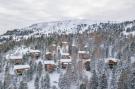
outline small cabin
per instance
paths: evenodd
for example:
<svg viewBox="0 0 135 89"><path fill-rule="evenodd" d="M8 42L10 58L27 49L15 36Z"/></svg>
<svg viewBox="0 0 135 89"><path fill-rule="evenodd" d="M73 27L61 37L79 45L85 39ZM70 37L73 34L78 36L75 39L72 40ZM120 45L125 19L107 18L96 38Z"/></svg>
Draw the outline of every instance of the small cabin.
<svg viewBox="0 0 135 89"><path fill-rule="evenodd" d="M61 53L61 58L64 59L70 59L71 58L69 53Z"/></svg>
<svg viewBox="0 0 135 89"><path fill-rule="evenodd" d="M90 57L89 52L87 51L78 51L79 57L81 59L89 59Z"/></svg>
<svg viewBox="0 0 135 89"><path fill-rule="evenodd" d="M11 63L15 65L22 64L23 60L23 56L21 55L9 55L11 56L7 56L6 59L9 59Z"/></svg>
<svg viewBox="0 0 135 89"><path fill-rule="evenodd" d="M60 62L62 69L66 69L69 63L70 65L72 62L72 60L70 59L60 59Z"/></svg>
<svg viewBox="0 0 135 89"><path fill-rule="evenodd" d="M62 42L62 46L67 46L68 44L68 42L64 41Z"/></svg>
<svg viewBox="0 0 135 89"><path fill-rule="evenodd" d="M15 65L14 68L14 70L17 75L21 75L26 71L30 69L30 66L28 65Z"/></svg>
<svg viewBox="0 0 135 89"><path fill-rule="evenodd" d="M60 62L62 68L65 69L69 63L70 65L71 63L71 57L69 53L61 53L61 57Z"/></svg>
<svg viewBox="0 0 135 89"><path fill-rule="evenodd" d="M34 50L32 49L28 51L31 57L34 58L38 59L40 56L41 52L38 50Z"/></svg>
<svg viewBox="0 0 135 89"><path fill-rule="evenodd" d="M56 67L56 65L53 60L46 60L44 61L45 69L45 70L49 72L50 73L54 71Z"/></svg>
<svg viewBox="0 0 135 89"><path fill-rule="evenodd" d="M118 59L112 58L108 58L104 61L109 65L110 69L114 68L114 66L116 66L118 62Z"/></svg>
<svg viewBox="0 0 135 89"><path fill-rule="evenodd" d="M53 53L51 52L46 52L45 56L47 60L52 60L53 58Z"/></svg>

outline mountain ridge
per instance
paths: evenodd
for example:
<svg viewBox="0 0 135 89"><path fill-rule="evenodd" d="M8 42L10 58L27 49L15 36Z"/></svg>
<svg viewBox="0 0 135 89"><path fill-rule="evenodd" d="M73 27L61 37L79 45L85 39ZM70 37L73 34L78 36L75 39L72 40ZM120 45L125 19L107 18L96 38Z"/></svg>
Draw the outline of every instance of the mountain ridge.
<svg viewBox="0 0 135 89"><path fill-rule="evenodd" d="M64 34L62 33L71 34L82 33L85 31L92 32L101 30L105 31L110 30L122 30L121 32L125 34L126 35L132 34L135 35L135 20L131 21L117 22L99 22L87 20L65 20L63 21L57 21L47 22L43 22L35 24L33 24L29 26L25 27L21 29L15 29L11 31L8 31L4 34L0 36L0 41L4 39L9 39L11 36L16 39L16 38L18 39L20 37L29 38L27 37L36 36L47 35L47 36L54 33L57 34Z"/></svg>

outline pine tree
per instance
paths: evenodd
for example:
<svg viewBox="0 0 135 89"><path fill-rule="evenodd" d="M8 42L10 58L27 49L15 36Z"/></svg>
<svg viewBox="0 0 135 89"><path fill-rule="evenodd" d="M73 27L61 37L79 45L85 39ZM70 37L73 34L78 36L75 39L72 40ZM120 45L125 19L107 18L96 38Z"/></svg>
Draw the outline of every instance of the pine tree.
<svg viewBox="0 0 135 89"><path fill-rule="evenodd" d="M3 87L2 81L0 81L0 89L4 88Z"/></svg>
<svg viewBox="0 0 135 89"><path fill-rule="evenodd" d="M129 77L129 89L135 89L135 70L132 70L132 71Z"/></svg>
<svg viewBox="0 0 135 89"><path fill-rule="evenodd" d="M3 85L4 89L7 89L9 86L11 82L11 76L8 71L6 71L4 79L4 87Z"/></svg>
<svg viewBox="0 0 135 89"><path fill-rule="evenodd" d="M99 89L106 89L107 87L107 79L105 74L101 74L103 75L99 78Z"/></svg>
<svg viewBox="0 0 135 89"><path fill-rule="evenodd" d="M25 84L22 80L20 83L19 89L28 89L28 86L26 82Z"/></svg>
<svg viewBox="0 0 135 89"><path fill-rule="evenodd" d="M122 70L122 74L121 72L120 77L118 83L118 89L127 89L128 88L127 84L128 76L126 71L124 70ZM131 89L133 89L132 87Z"/></svg>
<svg viewBox="0 0 135 89"><path fill-rule="evenodd" d="M86 84L81 84L80 87L80 89L86 89Z"/></svg>
<svg viewBox="0 0 135 89"><path fill-rule="evenodd" d="M54 85L53 84L52 89L56 89L58 88Z"/></svg>
<svg viewBox="0 0 135 89"><path fill-rule="evenodd" d="M39 78L40 77L36 76L34 84L35 88L35 89L39 89Z"/></svg>
<svg viewBox="0 0 135 89"><path fill-rule="evenodd" d="M40 82L41 86L41 89L50 89L50 78L48 72L44 77L44 74L41 78L41 84Z"/></svg>
<svg viewBox="0 0 135 89"><path fill-rule="evenodd" d="M98 85L98 79L97 75L95 71L93 71L93 75L90 81L90 88L88 89L97 89Z"/></svg>
<svg viewBox="0 0 135 89"><path fill-rule="evenodd" d="M68 79L66 75L60 75L59 81L59 85L60 89L69 89L70 87L70 81L69 83Z"/></svg>
<svg viewBox="0 0 135 89"><path fill-rule="evenodd" d="M37 73L39 77L41 76L43 68L43 66L41 62L39 62L37 66Z"/></svg>
<svg viewBox="0 0 135 89"><path fill-rule="evenodd" d="M17 87L12 84L11 84L9 88L10 89L17 89ZM1 88L0 87L0 89L1 89Z"/></svg>

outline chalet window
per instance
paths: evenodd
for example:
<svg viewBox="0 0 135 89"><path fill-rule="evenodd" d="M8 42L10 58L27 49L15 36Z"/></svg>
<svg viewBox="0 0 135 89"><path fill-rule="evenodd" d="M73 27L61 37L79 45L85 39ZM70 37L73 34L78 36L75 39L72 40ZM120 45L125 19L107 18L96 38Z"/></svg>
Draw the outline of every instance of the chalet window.
<svg viewBox="0 0 135 89"><path fill-rule="evenodd" d="M18 75L22 75L23 71L22 69L17 69L16 71Z"/></svg>
<svg viewBox="0 0 135 89"><path fill-rule="evenodd" d="M117 62L115 62L111 60L109 60L109 67L112 69L116 64L117 66Z"/></svg>
<svg viewBox="0 0 135 89"><path fill-rule="evenodd" d="M85 62L84 66L85 66L86 71L90 71L90 62Z"/></svg>

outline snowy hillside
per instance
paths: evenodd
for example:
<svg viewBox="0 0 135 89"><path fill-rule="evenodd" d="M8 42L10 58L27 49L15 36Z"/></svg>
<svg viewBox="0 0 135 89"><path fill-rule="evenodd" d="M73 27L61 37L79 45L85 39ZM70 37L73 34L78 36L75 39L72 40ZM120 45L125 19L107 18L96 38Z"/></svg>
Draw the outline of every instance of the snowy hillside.
<svg viewBox="0 0 135 89"><path fill-rule="evenodd" d="M35 24L32 25L21 29L15 29L11 31L7 31L4 35L0 36L0 41L3 41L10 38L11 37L16 40L19 40L23 38L26 39L32 36L36 37L40 37L41 35L45 35L47 36L53 34L64 34L62 33L70 34L81 33L87 30L90 32L101 30L120 30L122 34L126 35L126 36L131 34L134 35L135 35L135 21L128 21L119 23L117 22L118 23L112 22L106 23L96 22L88 20L66 20L64 21L47 22L46 22Z"/></svg>
<svg viewBox="0 0 135 89"><path fill-rule="evenodd" d="M129 21L117 23L112 22L102 23L97 23L86 20L69 20L65 21L61 21L40 23L36 24L20 29L14 29L13 31L9 31L3 35L0 36L0 80L0 89L135 89L135 21Z"/></svg>
<svg viewBox="0 0 135 89"><path fill-rule="evenodd" d="M0 42L4 41L10 38L11 36L14 40L18 41L16 40L20 41L22 38L25 39L29 38L33 36L36 37L40 37L41 35L45 35L47 36L53 34L62 34L64 33L69 34L82 33L87 30L88 31L90 32L102 30L120 30L122 34L127 36L133 34L131 35L135 35L135 21L128 21L119 23L117 22L118 23L112 22L106 23L96 22L88 20L66 20L64 21L47 22L46 22L35 24L32 25L21 29L15 29L11 31L7 31L4 35L0 36Z"/></svg>

